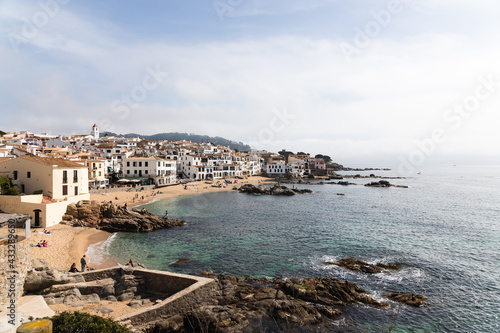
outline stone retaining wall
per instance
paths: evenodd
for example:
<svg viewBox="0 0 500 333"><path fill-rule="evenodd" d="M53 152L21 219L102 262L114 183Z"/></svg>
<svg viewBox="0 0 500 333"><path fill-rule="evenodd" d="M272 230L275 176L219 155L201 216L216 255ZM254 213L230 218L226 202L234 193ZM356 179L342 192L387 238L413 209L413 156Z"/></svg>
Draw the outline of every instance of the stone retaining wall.
<svg viewBox="0 0 500 333"><path fill-rule="evenodd" d="M29 245L29 239L19 236L18 242L11 244L4 244L0 245L0 316L4 316L12 298L17 302L23 294L24 290L24 282L28 271L31 270L31 253ZM7 231L7 228L2 228L1 231ZM13 270L11 264L15 265Z"/></svg>
<svg viewBox="0 0 500 333"><path fill-rule="evenodd" d="M165 317L180 313L185 313L201 303L209 302L214 298L216 286L215 280L207 278L186 275L160 271L146 270L134 270L134 274L142 276L148 280L154 290L158 287L160 292L173 291L175 288L180 290L156 305L152 306L124 316L117 318L116 321L126 324L139 325L158 320Z"/></svg>
<svg viewBox="0 0 500 333"><path fill-rule="evenodd" d="M209 302L214 297L216 284L213 279L161 271L124 267L113 268L86 272L81 274L87 282L109 278L113 278L119 275L124 271L129 271L130 274L143 278L148 292L172 295L157 304L117 318L116 321L126 324L141 325L160 319L161 317L186 312L203 302Z"/></svg>

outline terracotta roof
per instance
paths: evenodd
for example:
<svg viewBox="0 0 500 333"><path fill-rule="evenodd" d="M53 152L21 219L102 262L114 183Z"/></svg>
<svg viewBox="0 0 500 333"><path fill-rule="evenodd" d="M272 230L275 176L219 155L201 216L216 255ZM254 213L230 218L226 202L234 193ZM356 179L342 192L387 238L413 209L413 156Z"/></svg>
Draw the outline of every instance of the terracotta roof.
<svg viewBox="0 0 500 333"><path fill-rule="evenodd" d="M57 168L87 168L87 167L77 163L70 161L58 158L43 157L35 156L21 156L23 157L18 157L18 158L27 160L45 165L50 166Z"/></svg>

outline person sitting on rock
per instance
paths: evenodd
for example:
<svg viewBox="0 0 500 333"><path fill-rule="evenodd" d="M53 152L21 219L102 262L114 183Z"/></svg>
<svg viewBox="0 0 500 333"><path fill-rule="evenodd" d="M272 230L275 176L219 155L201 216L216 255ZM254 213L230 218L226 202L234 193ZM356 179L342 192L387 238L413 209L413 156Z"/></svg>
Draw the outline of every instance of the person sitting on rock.
<svg viewBox="0 0 500 333"><path fill-rule="evenodd" d="M71 266L70 270L68 271L74 273L79 272L77 268L76 267L76 263L73 263Z"/></svg>

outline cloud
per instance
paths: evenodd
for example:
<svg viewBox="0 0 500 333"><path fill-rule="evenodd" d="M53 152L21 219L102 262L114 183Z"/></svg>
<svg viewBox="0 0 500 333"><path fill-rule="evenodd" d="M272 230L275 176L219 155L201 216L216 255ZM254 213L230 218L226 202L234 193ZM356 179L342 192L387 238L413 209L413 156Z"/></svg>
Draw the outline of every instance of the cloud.
<svg viewBox="0 0 500 333"><path fill-rule="evenodd" d="M192 43L128 40L119 26L103 21L93 22L63 7L58 14L29 43L20 46L20 52L15 53L6 39L0 45L0 82L2 118L11 128L58 133L87 133L94 122L103 128L118 132L152 133L174 131L224 136L239 141L252 142L263 148L301 150L338 156L348 161L376 158L392 162L398 154L406 154L415 148L415 140L423 140L437 127L445 126L442 114L475 91L479 76L493 74L500 82L500 69L496 64L500 53L495 40L487 38L480 42L466 35L450 32L413 34L402 38L383 33L348 64L338 45L353 38L350 34L335 38L288 34L275 34L267 36L248 36L229 41L215 39ZM486 154L494 150L498 135L494 125L500 122L498 92L465 121L459 130L450 132L450 141L440 146L440 152L456 152L460 146L467 147L466 152L480 151ZM22 8L12 1L9 7L0 9L0 32L18 31L22 21L19 13L34 13L38 7ZM145 89L149 69L157 68L170 74L153 89ZM297 1L285 8L289 11L309 10L321 6L321 2L315 1L302 8ZM283 3L271 6L255 1L263 13L278 13ZM276 110L285 109L295 116L287 122L277 119ZM129 106L123 101L128 97L133 103Z"/></svg>

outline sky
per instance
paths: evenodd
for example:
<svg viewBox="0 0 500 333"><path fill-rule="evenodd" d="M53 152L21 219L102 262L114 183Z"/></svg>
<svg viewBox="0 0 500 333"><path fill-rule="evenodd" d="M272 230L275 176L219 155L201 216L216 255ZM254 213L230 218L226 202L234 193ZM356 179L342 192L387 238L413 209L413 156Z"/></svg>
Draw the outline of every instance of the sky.
<svg viewBox="0 0 500 333"><path fill-rule="evenodd" d="M0 130L56 134L87 134L95 122L104 132L149 134L168 132L182 132L220 136L249 144L254 148L278 151L282 149L328 155L343 165L401 166L408 169L434 163L500 163L498 144L500 140L500 45L500 2L493 0L356 0L219 0L213 1L179 0L109 1L44 0L36 1L0 0Z"/></svg>

